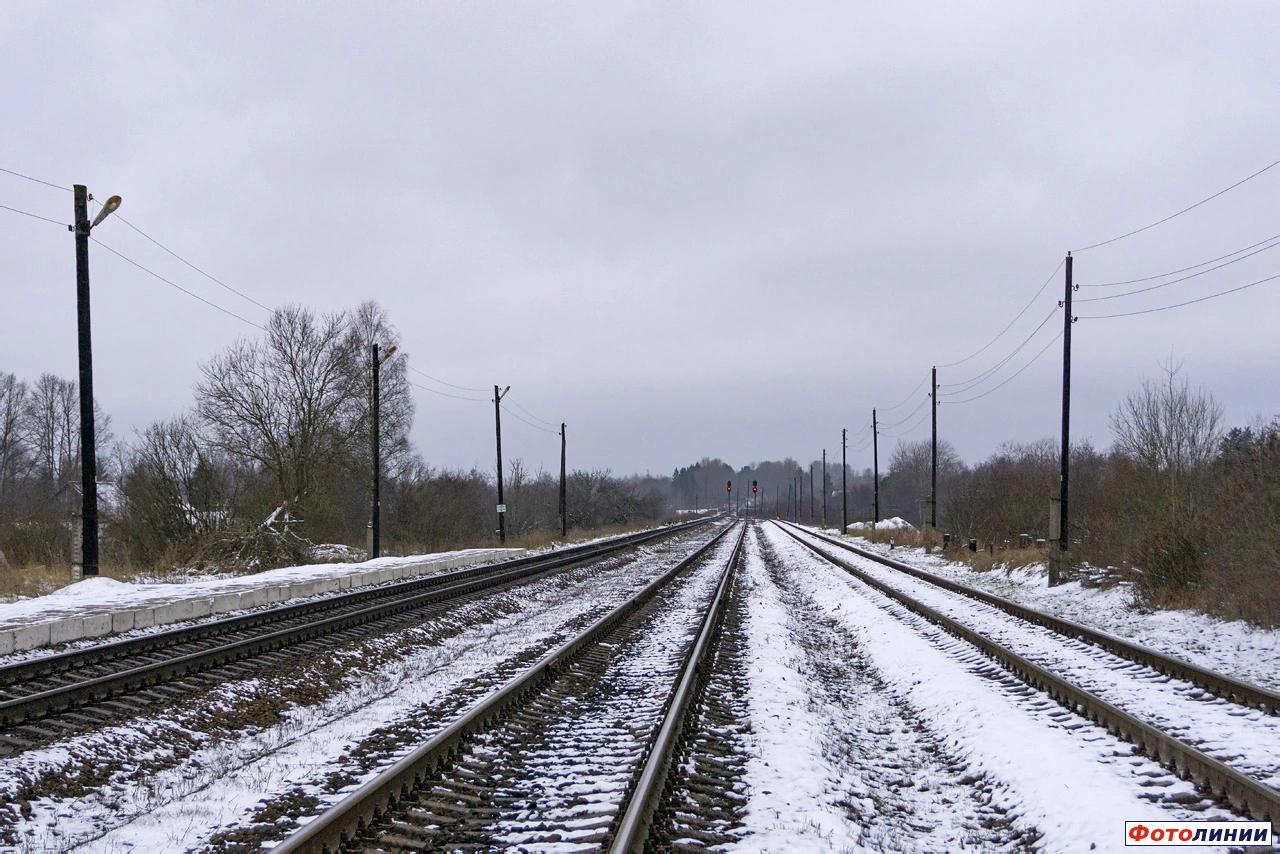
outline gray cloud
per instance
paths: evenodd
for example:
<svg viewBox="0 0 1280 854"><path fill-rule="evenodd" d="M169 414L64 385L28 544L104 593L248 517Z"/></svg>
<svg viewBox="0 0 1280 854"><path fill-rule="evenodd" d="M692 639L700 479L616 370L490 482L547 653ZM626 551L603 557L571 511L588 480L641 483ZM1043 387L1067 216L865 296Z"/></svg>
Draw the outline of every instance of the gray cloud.
<svg viewBox="0 0 1280 854"><path fill-rule="evenodd" d="M519 401L546 419L569 421L575 463L660 472L707 452L738 461L835 449L842 425L858 431L873 406L898 402L935 362L949 362L981 346L1015 314L1069 249L1156 219L1276 159L1276 12L1270 5L938 4L851 8L849 4L543 4L103 4L75 12L28 4L5 11L3 166L125 197L124 215L206 269L269 304L297 302L332 311L374 297L391 311L419 368L467 387L511 383ZM1280 288L1268 287L1174 312L1076 326L1075 434L1107 443L1106 416L1116 398L1172 352L1223 401L1233 422L1280 411L1280 384L1274 383ZM201 360L249 330L98 251L94 255L97 391L122 431L185 407ZM71 238L51 226L6 215L0 222L3 367L24 375L75 370ZM1085 282L1142 275L1201 261L1280 231L1279 169L1158 230L1079 256L1076 277ZM942 433L972 458L1003 441L1055 434L1059 372L1056 347L1009 385L978 403L941 407ZM433 464L490 466L491 408L420 393L415 439ZM251 320L261 312L192 273L115 222L98 233L103 241ZM1138 308L1214 291L1280 270L1267 253L1218 273L1127 302ZM0 175L0 202L67 220L70 196ZM1056 280L1018 326L982 357L941 374L947 383L977 374L1024 336L1061 294ZM506 452L551 468L556 440L513 422Z"/></svg>

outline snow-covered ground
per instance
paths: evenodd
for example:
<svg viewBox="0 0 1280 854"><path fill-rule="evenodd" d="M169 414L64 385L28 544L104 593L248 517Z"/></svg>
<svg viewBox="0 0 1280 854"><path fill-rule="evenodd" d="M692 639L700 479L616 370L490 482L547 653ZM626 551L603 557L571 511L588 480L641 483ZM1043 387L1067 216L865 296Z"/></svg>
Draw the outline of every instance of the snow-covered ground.
<svg viewBox="0 0 1280 854"><path fill-rule="evenodd" d="M841 850L866 832L867 814L858 812L859 782L852 784L853 796L839 794L849 772L819 757L840 739L839 726L863 724L858 713L814 715L801 699L815 696L795 653L778 642L787 621L818 620L849 634L849 657L862 657L891 704L898 701L922 731L882 729L881 751L910 756L916 736L935 742L947 760L925 775L906 761L899 770L905 780L893 797L920 805L918 829L904 828L874 847L893 843L910 850L950 850L964 846L985 850L1003 844L945 828L962 810L933 801L933 788L978 783L984 804L1004 817L1011 840L1049 851L1115 850L1124 846L1124 821L1226 817L1200 800L1193 788L1121 742L1014 679L976 651L807 551L771 524L763 527L764 550L773 554L780 566L769 579L756 559L748 564L758 584L790 589L794 605L788 614L784 595L758 595L754 604L765 632L759 640L768 666L760 666L758 680L782 689L776 693L753 689L753 722L762 734L762 750L752 788L753 831L767 842L751 850L785 850L785 839L804 839L804 850ZM885 790L886 780L871 778L860 783ZM805 686L798 691L785 686L793 681ZM944 837L931 845L930 832Z"/></svg>
<svg viewBox="0 0 1280 854"><path fill-rule="evenodd" d="M1051 588L1047 586L1047 573L1042 563L1019 568L1001 567L978 573L965 564L948 560L940 554L926 554L923 549L898 546L891 551L887 544L878 544L859 537L850 537L851 543L960 583L1013 600L1021 604L1120 636L1216 671L1274 690L1280 690L1280 630L1262 629L1242 621L1229 621L1190 610L1166 610L1146 611L1133 608L1133 592L1128 584L1092 588L1076 580ZM824 530L828 536L839 536L838 530Z"/></svg>
<svg viewBox="0 0 1280 854"><path fill-rule="evenodd" d="M702 532L639 548L636 552L606 559L604 568L569 570L466 605L441 620L360 644L343 653L343 682L319 703L292 705L277 723L230 732L206 731L207 724L282 689L262 679L231 681L146 719L72 738L0 761L0 801L11 799L33 780L59 780L69 767L93 778L95 760L109 745L110 755L130 757L128 762L77 795L29 800L30 815L15 828L23 851L65 850L79 843L90 851L179 851L208 842L213 833L254 824L262 801L305 793L319 804L334 800L353 783L367 778L413 746L356 750L416 733L426 737L524 663L530 654L559 643L577 626L622 600L691 550L690 537L702 541L712 532ZM336 774L345 777L337 788L325 782ZM306 668L291 681L306 682Z"/></svg>

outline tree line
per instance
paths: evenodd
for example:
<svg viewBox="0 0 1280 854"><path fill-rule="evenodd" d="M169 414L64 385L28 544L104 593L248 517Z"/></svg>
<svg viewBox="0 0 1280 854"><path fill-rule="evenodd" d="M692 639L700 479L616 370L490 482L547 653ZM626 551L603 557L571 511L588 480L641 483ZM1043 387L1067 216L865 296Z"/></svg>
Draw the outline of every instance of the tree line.
<svg viewBox="0 0 1280 854"><path fill-rule="evenodd" d="M1226 428L1221 407L1207 391L1192 387L1176 365L1168 364L1158 378L1145 381L1116 406L1110 418L1112 445L1102 450L1084 441L1071 447L1072 560L1134 582L1137 605L1151 607L1189 607L1271 626L1280 625L1280 420ZM1059 443L1049 439L1006 443L981 462L967 464L945 440L938 444L938 527L960 544L973 537L982 548L1006 549L1049 538L1049 498L1058 496ZM822 462L800 463L790 458L734 468L720 459L706 458L672 473L677 500L688 508L696 500L724 503L724 482L759 480L765 492L765 511L790 516L787 487L803 471L801 520L821 521ZM881 518L900 517L923 528L930 489L931 444L927 441L900 441L882 460L879 490ZM850 523L871 520L874 486L871 468L847 470ZM826 470L829 524L840 524L841 468L838 457ZM814 471L817 500L811 517L808 488L810 470Z"/></svg>
<svg viewBox="0 0 1280 854"><path fill-rule="evenodd" d="M388 552L413 552L482 545L494 538L496 491L493 471L455 470L429 465L409 441L414 405L399 335L381 307L369 301L349 311L320 315L296 306L275 310L259 337L240 340L203 364L190 409L149 425L120 441L111 434L109 416L100 413L98 426L104 567L255 569L305 562L317 556L316 544L341 544L354 548L336 553L356 558L365 541L371 488L371 343L392 354L379 368L383 541ZM78 387L74 381L46 374L29 383L0 370L0 566L66 565L72 558L74 524L80 503ZM667 479L619 478L606 471L576 471L567 475L568 525L590 530L666 518L670 504ZM510 461L505 478L508 532L516 541L540 538L558 529L558 473L532 472L518 459Z"/></svg>

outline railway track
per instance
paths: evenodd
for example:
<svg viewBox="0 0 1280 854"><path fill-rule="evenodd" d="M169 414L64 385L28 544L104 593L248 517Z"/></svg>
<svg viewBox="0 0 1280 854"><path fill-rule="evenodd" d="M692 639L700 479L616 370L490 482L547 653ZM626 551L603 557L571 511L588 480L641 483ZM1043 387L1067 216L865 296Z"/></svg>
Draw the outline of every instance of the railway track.
<svg viewBox="0 0 1280 854"><path fill-rule="evenodd" d="M103 722L140 712L150 704L168 701L196 687L226 678L260 665L280 663L319 644L351 642L369 631L391 629L421 622L433 612L550 573L590 563L654 541L685 534L707 523L707 519L540 555L464 569L307 602L25 660L0 669L0 755L9 755Z"/></svg>
<svg viewBox="0 0 1280 854"><path fill-rule="evenodd" d="M1100 725L1239 811L1257 820L1280 820L1280 721L1274 715L1276 694L1140 646L963 586L790 523L776 522L777 528L806 549L914 613L978 648L1033 688L1046 692L1069 710ZM1210 685L1219 687L1222 694L1209 695ZM852 560L831 547L853 554Z"/></svg>
<svg viewBox="0 0 1280 854"><path fill-rule="evenodd" d="M569 641L552 651L421 745L271 849L277 852L491 849L495 847L597 846L618 850L642 850L683 720L695 694L722 620L746 530L744 525L731 541L728 528Z"/></svg>

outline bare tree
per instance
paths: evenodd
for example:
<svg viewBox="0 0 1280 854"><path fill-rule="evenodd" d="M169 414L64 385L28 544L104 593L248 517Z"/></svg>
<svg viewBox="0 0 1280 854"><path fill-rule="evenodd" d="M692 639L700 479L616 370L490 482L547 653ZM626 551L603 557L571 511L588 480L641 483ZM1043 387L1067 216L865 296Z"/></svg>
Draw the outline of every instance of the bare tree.
<svg viewBox="0 0 1280 854"><path fill-rule="evenodd" d="M265 339L240 342L202 367L204 379L196 387L197 411L219 448L237 458L262 467L274 480L281 504L271 518L288 526L292 506L310 493L323 466L365 435L368 391L359 344L346 314L317 317L297 306L277 310L269 320Z"/></svg>
<svg viewBox="0 0 1280 854"><path fill-rule="evenodd" d="M1186 379L1179 379L1180 365L1168 361L1164 366L1165 378L1160 382L1145 380L1139 390L1125 398L1111 418L1117 449L1151 470L1160 473L1167 483L1170 514L1176 516L1189 498L1191 476L1200 471L1215 457L1222 437L1222 410L1211 395L1199 389L1191 389Z"/></svg>
<svg viewBox="0 0 1280 854"><path fill-rule="evenodd" d="M5 510L5 500L11 485L25 469L29 461L26 431L27 425L24 415L27 403L28 391L26 384L18 380L14 374L0 371L0 514Z"/></svg>

